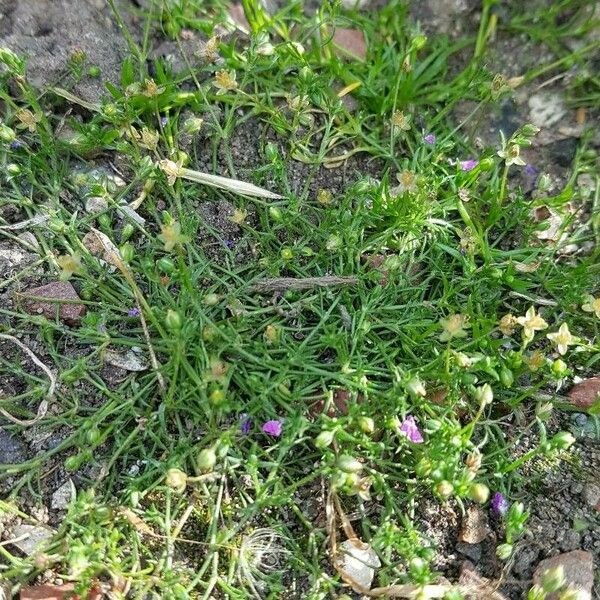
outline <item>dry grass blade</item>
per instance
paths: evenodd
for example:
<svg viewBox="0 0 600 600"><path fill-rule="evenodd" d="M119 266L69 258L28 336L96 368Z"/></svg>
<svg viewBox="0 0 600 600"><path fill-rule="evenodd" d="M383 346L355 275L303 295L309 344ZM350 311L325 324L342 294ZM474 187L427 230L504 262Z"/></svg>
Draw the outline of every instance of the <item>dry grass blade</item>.
<svg viewBox="0 0 600 600"><path fill-rule="evenodd" d="M72 103L83 107L92 112L100 112L101 108L99 104L92 103L85 100L60 87L54 87L49 90L58 96Z"/></svg>
<svg viewBox="0 0 600 600"><path fill-rule="evenodd" d="M56 378L47 366L42 362L37 357L33 352L18 339L8 334L0 334L0 338L8 341L18 346L31 360L38 367L45 373L50 381L50 385L45 398L38 407L36 415L33 419L27 420L21 420L13 416L4 409L0 408L0 414L13 423L23 426L30 426L36 423L45 416L48 408L48 402L54 395L56 384Z"/></svg>
<svg viewBox="0 0 600 600"><path fill-rule="evenodd" d="M185 168L180 168L180 177L192 181L229 191L238 194L263 198L278 199L283 197L258 186L239 180L205 173Z"/></svg>

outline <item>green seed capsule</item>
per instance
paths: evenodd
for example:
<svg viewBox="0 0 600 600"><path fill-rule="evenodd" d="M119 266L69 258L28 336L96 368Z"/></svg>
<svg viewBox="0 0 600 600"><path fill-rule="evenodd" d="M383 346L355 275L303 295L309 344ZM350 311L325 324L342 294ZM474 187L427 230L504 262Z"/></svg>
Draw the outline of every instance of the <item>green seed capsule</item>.
<svg viewBox="0 0 600 600"><path fill-rule="evenodd" d="M129 263L133 260L135 253L134 247L130 243L125 243L120 246L119 250L122 258L124 262Z"/></svg>
<svg viewBox="0 0 600 600"><path fill-rule="evenodd" d="M512 371L505 367L500 370L500 381L505 387L510 388L514 382L514 376Z"/></svg>
<svg viewBox="0 0 600 600"><path fill-rule="evenodd" d="M93 426L85 432L85 440L88 444L92 445L96 445L100 439L101 433L97 426Z"/></svg>
<svg viewBox="0 0 600 600"><path fill-rule="evenodd" d="M103 213L98 216L98 222L101 227L106 229L110 229L112 224L112 221L110 216L106 213Z"/></svg>
<svg viewBox="0 0 600 600"><path fill-rule="evenodd" d="M182 318L180 314L175 310L169 309L167 312L165 319L165 324L168 329L172 331L177 331L181 329L182 325Z"/></svg>
<svg viewBox="0 0 600 600"><path fill-rule="evenodd" d="M91 453L83 451L69 457L65 460L64 465L66 470L72 472L78 469L86 462L91 458Z"/></svg>
<svg viewBox="0 0 600 600"><path fill-rule="evenodd" d="M166 257L164 257L159 259L156 263L158 270L163 273L170 274L174 272L176 267L173 261Z"/></svg>
<svg viewBox="0 0 600 600"><path fill-rule="evenodd" d="M269 215L273 221L280 222L283 220L283 216L282 212L279 208L275 206L271 206L269 209Z"/></svg>
<svg viewBox="0 0 600 600"><path fill-rule="evenodd" d="M134 226L131 223L127 223L123 228L121 235L121 239L122 243L124 243L131 238L135 230Z"/></svg>

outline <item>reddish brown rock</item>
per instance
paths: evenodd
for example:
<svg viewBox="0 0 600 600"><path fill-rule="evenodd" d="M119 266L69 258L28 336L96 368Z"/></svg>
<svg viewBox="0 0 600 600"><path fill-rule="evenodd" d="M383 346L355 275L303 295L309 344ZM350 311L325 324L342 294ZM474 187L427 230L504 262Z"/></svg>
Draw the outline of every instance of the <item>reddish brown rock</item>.
<svg viewBox="0 0 600 600"><path fill-rule="evenodd" d="M28 586L21 588L20 595L20 600L65 600L68 598L71 600L82 600L78 594L73 595L74 585L70 583L62 585L57 585L43 584L32 586ZM88 600L100 600L103 594L95 584L88 592L87 596Z"/></svg>
<svg viewBox="0 0 600 600"><path fill-rule="evenodd" d="M571 403L578 408L585 409L589 408L598 400L600 392L600 376L596 376L585 380L574 385L568 393L569 398Z"/></svg>
<svg viewBox="0 0 600 600"><path fill-rule="evenodd" d="M333 39L338 55L345 56L361 60L365 60L367 52L367 47L365 38L363 32L357 29L337 28L334 33Z"/></svg>
<svg viewBox="0 0 600 600"><path fill-rule="evenodd" d="M31 314L40 314L49 319L55 319L58 311L58 315L60 320L69 325L77 325L85 313L85 306L81 303L78 295L72 284L66 281L56 281L45 285L27 290L23 295L25 298L24 308Z"/></svg>
<svg viewBox="0 0 600 600"><path fill-rule="evenodd" d="M550 569L561 566L564 568L565 584L571 589L579 592L582 599L591 600L591 592L594 582L594 568L593 557L591 553L581 550L577 550L570 552L558 555L540 562L535 571L533 577L534 584L540 584L543 573ZM546 600L556 600L561 596L559 592L547 596Z"/></svg>

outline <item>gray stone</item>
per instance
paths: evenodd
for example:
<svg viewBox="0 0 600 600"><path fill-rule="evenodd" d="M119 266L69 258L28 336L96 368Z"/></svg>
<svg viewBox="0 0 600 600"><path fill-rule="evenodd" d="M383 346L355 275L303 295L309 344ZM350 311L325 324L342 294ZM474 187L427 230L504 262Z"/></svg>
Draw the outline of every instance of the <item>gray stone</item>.
<svg viewBox="0 0 600 600"><path fill-rule="evenodd" d="M462 542L458 542L456 546L456 550L461 554L472 560L473 562L477 563L481 560L482 554L482 549L481 544L473 544Z"/></svg>
<svg viewBox="0 0 600 600"><path fill-rule="evenodd" d="M554 557L541 561L537 567L533 576L533 580L535 584L539 584L542 576L545 571L561 566L563 566L566 585L572 589L578 591L581 596L581 600L591 600L591 593L594 581L594 566L593 557L591 553L580 550L576 550L568 553L558 555ZM557 600L559 597L559 593L555 593L547 596L546 600Z"/></svg>
<svg viewBox="0 0 600 600"><path fill-rule="evenodd" d="M73 496L74 487L71 479L69 479L64 483L52 494L51 501L51 508L58 510L65 510L68 506Z"/></svg>
<svg viewBox="0 0 600 600"><path fill-rule="evenodd" d="M600 503L600 484L594 483L589 483L584 486L582 493L582 497L585 503L592 508L596 508Z"/></svg>
<svg viewBox="0 0 600 600"><path fill-rule="evenodd" d="M529 116L532 123L539 127L551 127L562 120L567 111L563 96L557 93L541 92L529 97L528 103L530 111Z"/></svg>
<svg viewBox="0 0 600 600"><path fill-rule="evenodd" d="M127 45L116 24L106 3L101 6L93 0L78 0L75 6L72 0L39 0L27 2L20 2L13 0L0 0L0 46L6 46L18 54L28 57L28 78L33 85L40 87L60 81L62 87L68 87L70 83L60 79L68 70L69 60L76 50L85 53L86 65L97 65L101 71L101 78L84 77L75 85L74 93L88 101L97 102L100 95L107 93L102 80L118 83L122 60L127 54Z"/></svg>
<svg viewBox="0 0 600 600"><path fill-rule="evenodd" d="M13 528L11 537L12 541L11 544L16 547L28 556L32 555L42 546L44 542L52 537L53 531L47 528L26 524L22 524Z"/></svg>
<svg viewBox="0 0 600 600"><path fill-rule="evenodd" d="M515 558L513 569L516 574L522 577L526 577L530 575L534 565L539 557L539 549L532 546L527 546L517 551Z"/></svg>
<svg viewBox="0 0 600 600"><path fill-rule="evenodd" d="M21 440L4 429L0 429L0 464L18 464L24 462L27 458L27 450L25 445Z"/></svg>

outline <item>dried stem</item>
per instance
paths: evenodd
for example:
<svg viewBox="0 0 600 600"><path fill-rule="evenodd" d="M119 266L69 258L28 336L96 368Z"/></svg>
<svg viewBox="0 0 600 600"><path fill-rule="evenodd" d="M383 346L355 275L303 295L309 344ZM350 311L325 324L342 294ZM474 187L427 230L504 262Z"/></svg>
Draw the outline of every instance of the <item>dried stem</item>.
<svg viewBox="0 0 600 600"><path fill-rule="evenodd" d="M262 293L269 293L290 290L305 290L320 287L320 288L347 285L356 285L359 281L357 277L351 276L324 276L320 277L298 278L286 278L262 279L257 281L250 289L251 292Z"/></svg>

